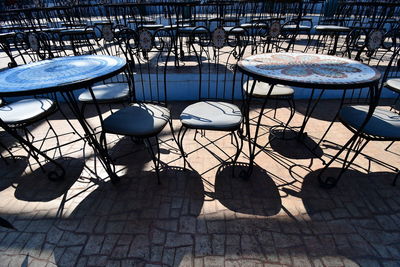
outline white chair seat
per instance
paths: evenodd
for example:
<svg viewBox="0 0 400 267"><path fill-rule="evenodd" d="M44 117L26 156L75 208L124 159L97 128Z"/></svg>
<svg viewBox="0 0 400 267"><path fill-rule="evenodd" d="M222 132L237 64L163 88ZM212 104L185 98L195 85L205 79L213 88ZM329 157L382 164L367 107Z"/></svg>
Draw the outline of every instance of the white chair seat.
<svg viewBox="0 0 400 267"><path fill-rule="evenodd" d="M243 33L246 31L242 28L238 28L227 26L222 28L224 29L223 30L228 33Z"/></svg>
<svg viewBox="0 0 400 267"><path fill-rule="evenodd" d="M291 24L289 25L284 25L282 28L282 29L287 30L311 30L311 27L306 25L301 25Z"/></svg>
<svg viewBox="0 0 400 267"><path fill-rule="evenodd" d="M376 108L372 116L363 130L364 133L369 135L393 139L400 139L400 115L396 113L386 110L380 108ZM363 123L367 115L369 108L368 106L357 105L353 106L346 106L341 109L339 116L342 122L346 124L355 129L359 129Z"/></svg>
<svg viewBox="0 0 400 267"><path fill-rule="evenodd" d="M400 94L400 79L398 78L394 79L388 79L385 84L385 86L392 90L396 92L399 92Z"/></svg>
<svg viewBox="0 0 400 267"><path fill-rule="evenodd" d="M275 85L271 92L269 96L271 98L275 98L292 97L294 94L294 90L291 86L279 85ZM253 97L264 98L268 96L268 93L270 89L270 84L263 82L257 81L252 95ZM254 81L250 80L248 82L244 83L243 88L246 93L246 94L250 94L251 89L252 89L253 82Z"/></svg>
<svg viewBox="0 0 400 267"><path fill-rule="evenodd" d="M156 30L164 27L164 25L160 24L146 24L144 25L140 25L139 28L147 29L152 30Z"/></svg>
<svg viewBox="0 0 400 267"><path fill-rule="evenodd" d="M190 27L190 25L188 24L179 25L179 26L176 24L172 24L174 25L165 25L164 28L167 29L175 29L179 27L181 28L184 27Z"/></svg>
<svg viewBox="0 0 400 267"><path fill-rule="evenodd" d="M29 123L32 123L44 117L55 109L55 102L49 99L41 98L33 98L31 99L25 99L14 102L0 107L0 119L7 124L13 125L17 125Z"/></svg>
<svg viewBox="0 0 400 267"><path fill-rule="evenodd" d="M157 135L165 126L170 118L170 111L166 108L158 105L145 103L136 103L121 109L116 112L105 119L103 125L104 132L139 137L149 137Z"/></svg>
<svg viewBox="0 0 400 267"><path fill-rule="evenodd" d="M242 28L266 28L269 26L265 23L244 23L239 26Z"/></svg>
<svg viewBox="0 0 400 267"><path fill-rule="evenodd" d="M107 84L93 86L92 89L96 99L99 103L112 102L129 98L129 85L126 83L111 83ZM82 93L78 96L79 101L89 103L93 102L92 96L89 90L87 89Z"/></svg>
<svg viewBox="0 0 400 267"><path fill-rule="evenodd" d="M181 123L185 126L189 128L201 129L210 130L214 130L231 131L239 128L242 121L242 114L240 110L236 105L229 103L224 102L208 101L202 101L190 105L184 109L180 116Z"/></svg>
<svg viewBox="0 0 400 267"><path fill-rule="evenodd" d="M342 32L346 32L352 30L348 27L335 25L316 25L314 28L318 31L329 31Z"/></svg>
<svg viewBox="0 0 400 267"><path fill-rule="evenodd" d="M192 33L193 30L196 33L207 33L207 30L205 28L189 27L182 27L184 28L179 28L178 31L182 33Z"/></svg>

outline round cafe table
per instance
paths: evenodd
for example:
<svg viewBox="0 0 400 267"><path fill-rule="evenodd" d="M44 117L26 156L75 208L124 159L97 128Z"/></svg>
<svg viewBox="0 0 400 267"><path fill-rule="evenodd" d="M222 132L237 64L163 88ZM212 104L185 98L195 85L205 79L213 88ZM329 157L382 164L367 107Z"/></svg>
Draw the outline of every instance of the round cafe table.
<svg viewBox="0 0 400 267"><path fill-rule="evenodd" d="M90 55L84 56L62 57L33 63L20 66L0 72L0 97L21 96L44 94L54 94L59 93L64 99L84 130L86 139L91 145L101 161L112 181L114 182L119 180L114 170L114 166L105 149L96 139L94 130L85 119L83 113L79 104L73 93L75 89L88 88L95 102L94 92L91 89L91 85L116 75L124 70L126 66L126 60L122 58L110 56ZM36 153L60 167L56 162L38 149L18 134L15 129L10 128L7 124L0 120L0 126L4 129L24 145L31 149ZM48 174L50 179L61 178L65 173L63 169L61 175L53 171ZM102 116L98 107L96 104L98 115Z"/></svg>
<svg viewBox="0 0 400 267"><path fill-rule="evenodd" d="M238 69L245 74L252 77L254 81L248 94L246 101L245 124L250 153L250 165L246 174L241 174L249 177L252 172L254 161L256 155L257 139L259 128L266 104L274 86L278 84L312 89L312 91L302 125L299 132L299 136L303 135L307 122L321 97L324 90L343 90L343 101L346 89L369 88L370 92L369 96L370 110L365 122L371 117L379 98L378 85L381 75L379 71L367 65L360 62L338 57L325 55L298 53L269 53L250 56L238 62ZM249 112L249 107L257 80L270 84L270 89L263 103L258 117L253 139L251 139ZM311 106L314 96L314 89L322 89L320 94L313 106Z"/></svg>

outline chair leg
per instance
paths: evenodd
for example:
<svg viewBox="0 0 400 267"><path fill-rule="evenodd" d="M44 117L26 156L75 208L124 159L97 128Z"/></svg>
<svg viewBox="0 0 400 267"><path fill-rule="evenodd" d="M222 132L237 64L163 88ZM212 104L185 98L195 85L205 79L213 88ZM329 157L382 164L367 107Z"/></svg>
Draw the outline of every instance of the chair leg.
<svg viewBox="0 0 400 267"><path fill-rule="evenodd" d="M161 184L159 171L160 161L160 156L159 141L157 136L155 136L156 142L156 154L154 151L150 141L149 138L146 138L147 144L148 142L148 147L152 157L153 163L154 163L157 177L157 180L158 184Z"/></svg>
<svg viewBox="0 0 400 267"><path fill-rule="evenodd" d="M179 150L179 143L175 135L175 133L172 120L171 117L169 120L169 124L172 135L173 138L178 147Z"/></svg>
<svg viewBox="0 0 400 267"><path fill-rule="evenodd" d="M355 134L337 153L329 162L318 175L318 179L320 184L322 188L330 189L334 187L338 182L344 173L350 166L356 158L362 151L368 143L370 141L365 139L363 144L363 138ZM342 165L340 172L336 178L332 177L328 177L324 180L322 177L322 175L326 170L339 156L347 148L347 152ZM351 151L355 151L354 156L349 159Z"/></svg>
<svg viewBox="0 0 400 267"><path fill-rule="evenodd" d="M283 139L285 138L285 134L287 129L289 126L289 125L295 114L296 109L295 108L295 103L294 98L290 98L289 100L288 98L288 102L290 111L290 115L287 122L286 123L284 127L283 134Z"/></svg>
<svg viewBox="0 0 400 267"><path fill-rule="evenodd" d="M239 132L235 133L237 132L233 131L232 130L231 135L235 141L236 153L232 162L233 165L232 170L232 177L235 177L235 166L242 150L243 146L243 139L239 137ZM239 142L240 139L240 144Z"/></svg>
<svg viewBox="0 0 400 267"><path fill-rule="evenodd" d="M393 186L395 186L397 181L398 176L399 178L400 172L400 171L398 171L392 183Z"/></svg>
<svg viewBox="0 0 400 267"><path fill-rule="evenodd" d="M189 129L182 125L179 130L178 135L178 146L180 150L182 158L183 158L184 164L184 170L186 170L186 166L187 164L189 165L186 158L187 157L184 151L183 146L183 140L184 136L188 130Z"/></svg>

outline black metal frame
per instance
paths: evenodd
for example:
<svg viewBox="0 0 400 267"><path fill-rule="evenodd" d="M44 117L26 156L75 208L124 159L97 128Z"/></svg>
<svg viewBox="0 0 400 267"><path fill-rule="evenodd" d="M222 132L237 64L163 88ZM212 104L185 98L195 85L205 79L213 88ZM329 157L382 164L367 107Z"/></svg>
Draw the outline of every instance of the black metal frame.
<svg viewBox="0 0 400 267"><path fill-rule="evenodd" d="M222 47L217 47L212 38L212 34L206 27L200 26L193 29L190 35L191 42L190 45L196 56L199 73L198 101L207 100L219 100L233 102L234 100L235 87L237 74L237 64L230 65L229 61L232 59L238 61L242 58L249 42L249 36L246 30L240 27L234 27L227 32L221 27L216 29L224 31L226 38ZM209 130L218 131L224 131L221 130L197 128L182 124L178 133L178 143L184 162L184 169L186 169L187 161L187 155L184 150L183 145L184 137L189 128L196 130L194 138L196 138L198 130L203 131ZM243 144L243 140L240 136L240 125L236 128L227 130L231 135L235 141L236 153L232 160L233 167L235 166L242 150ZM217 77L219 75L220 63L220 54L228 54L226 61L222 61L224 68L223 88L219 88L219 79L214 85L210 81L210 74L216 72ZM233 74L232 88L227 88L227 74L230 70ZM208 86L204 97L202 83L205 74ZM244 34L239 36L234 33L235 29L242 29ZM201 58L203 54L207 55L208 62L204 63ZM202 72L204 64L209 65L205 67L206 73ZM215 90L215 95L210 95L210 90ZM197 32L197 29L202 29L203 33ZM222 97L219 95L222 90ZM225 47L229 51L224 51ZM233 177L235 168L233 168ZM226 90L232 90L230 92Z"/></svg>

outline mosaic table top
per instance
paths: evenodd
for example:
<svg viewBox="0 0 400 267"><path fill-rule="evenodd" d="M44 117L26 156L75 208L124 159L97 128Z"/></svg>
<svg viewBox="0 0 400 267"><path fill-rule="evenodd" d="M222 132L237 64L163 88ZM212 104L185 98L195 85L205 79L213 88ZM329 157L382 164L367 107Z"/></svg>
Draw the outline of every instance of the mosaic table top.
<svg viewBox="0 0 400 267"><path fill-rule="evenodd" d="M325 55L310 54L302 53L270 53L266 54L260 54L251 56L244 59L239 62L239 68L243 71L251 75L255 75L271 83L277 83L297 86L309 88L328 88L336 89L357 88L371 85L379 81L381 75L379 71L369 66L359 62L348 59Z"/></svg>
<svg viewBox="0 0 400 267"><path fill-rule="evenodd" d="M54 91L58 89L72 87L76 89L80 86L99 80L111 74L120 72L125 67L126 63L125 59L111 56L91 55L80 56L62 57L33 63L6 70L0 73L0 94L14 94L33 93L47 89Z"/></svg>

